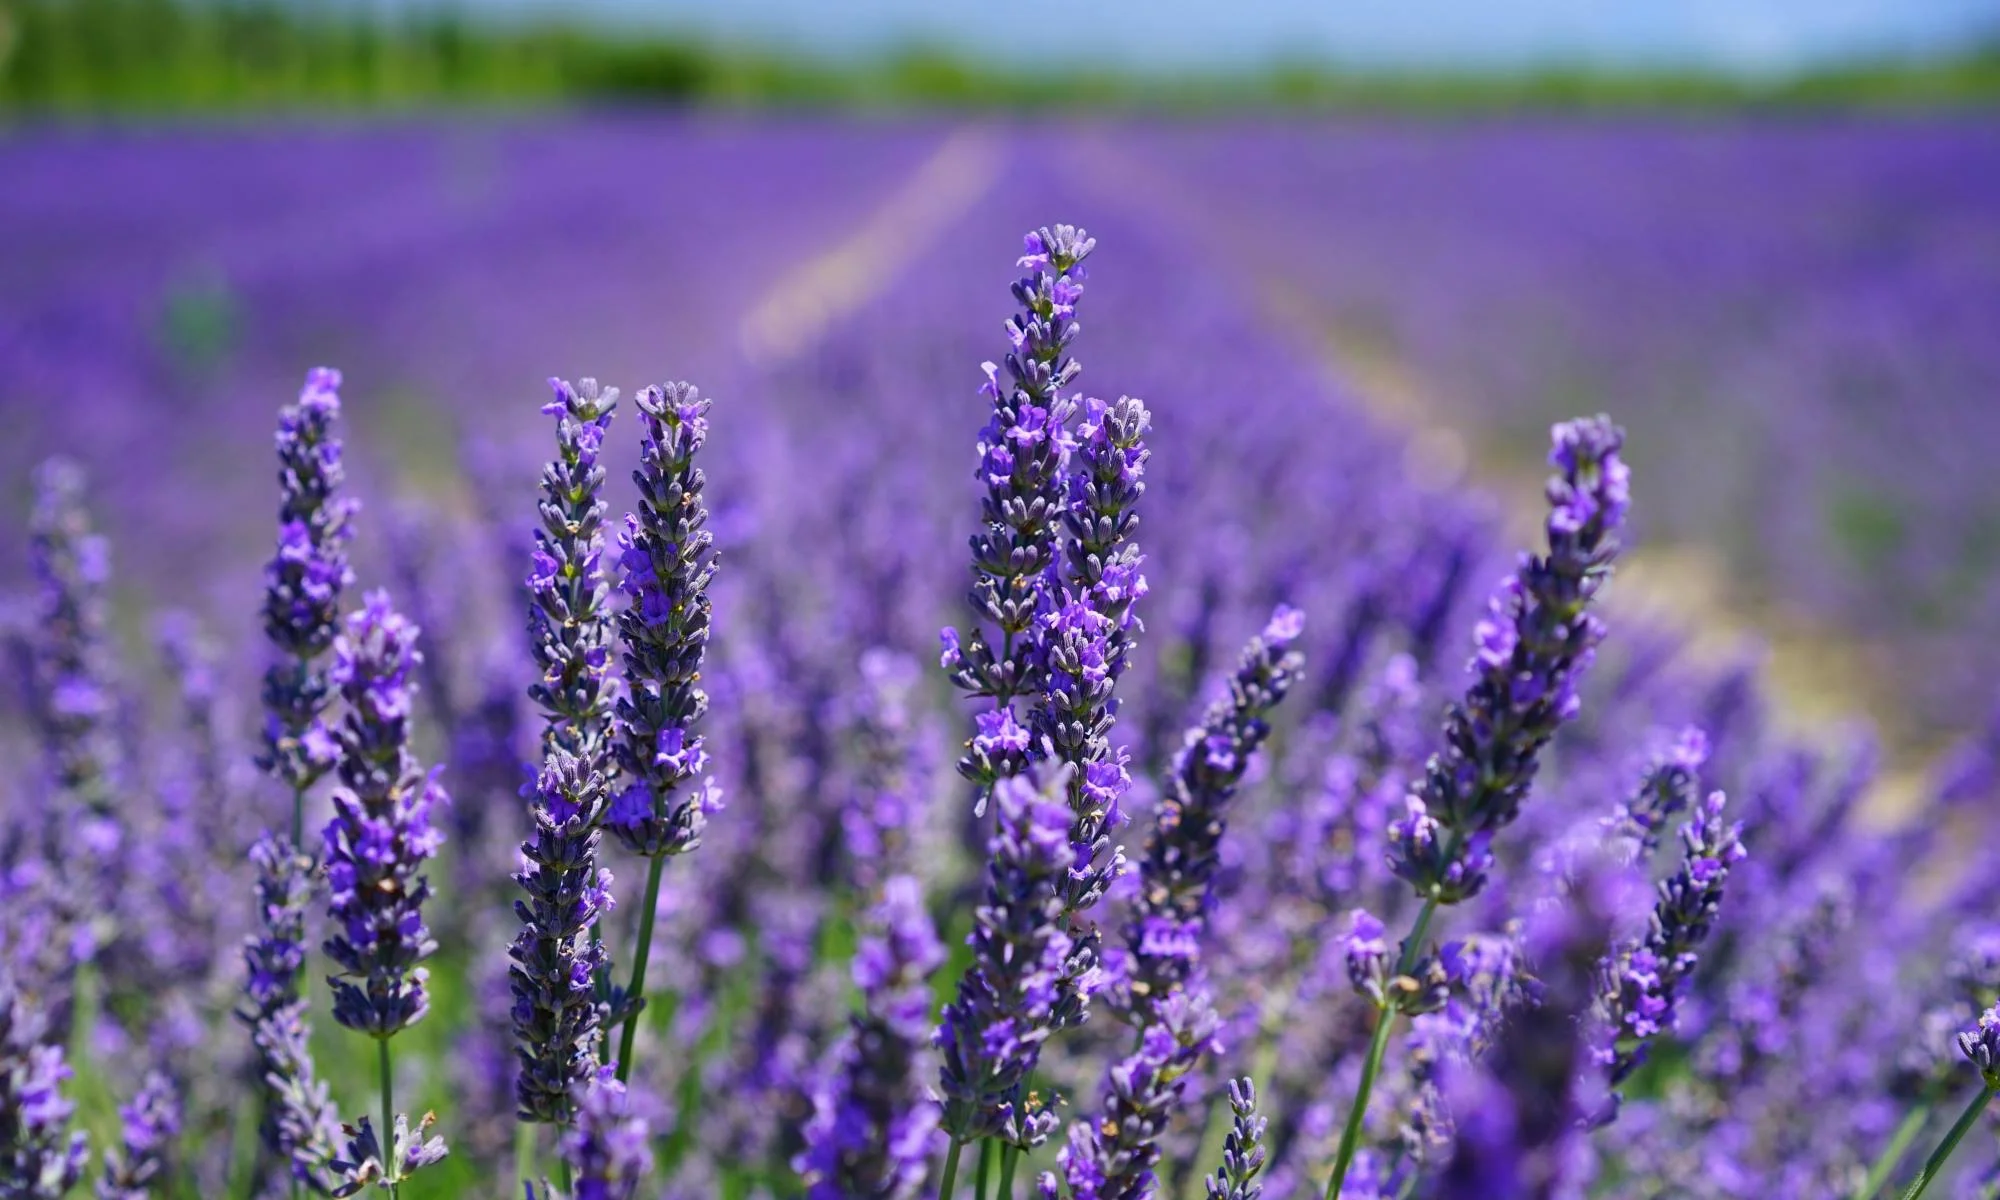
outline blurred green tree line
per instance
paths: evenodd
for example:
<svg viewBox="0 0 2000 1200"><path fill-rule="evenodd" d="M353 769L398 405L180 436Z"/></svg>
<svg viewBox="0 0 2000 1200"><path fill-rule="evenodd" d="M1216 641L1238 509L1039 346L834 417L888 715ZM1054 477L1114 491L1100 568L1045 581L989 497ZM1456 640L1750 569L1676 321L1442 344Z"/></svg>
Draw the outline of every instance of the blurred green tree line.
<svg viewBox="0 0 2000 1200"><path fill-rule="evenodd" d="M2000 97L2000 39L1940 60L1862 62L1764 82L1687 72L1621 73L1552 69L1505 75L1450 75L1344 71L1313 64L1282 64L1252 72L1178 77L1064 70L1059 79L915 48L865 62L833 62L702 42L669 34L611 30L558 21L486 23L449 8L411 9L392 16L316 0L0 0L0 109L15 114L128 114L593 102L872 106L1242 108L1432 108L1983 103Z"/></svg>

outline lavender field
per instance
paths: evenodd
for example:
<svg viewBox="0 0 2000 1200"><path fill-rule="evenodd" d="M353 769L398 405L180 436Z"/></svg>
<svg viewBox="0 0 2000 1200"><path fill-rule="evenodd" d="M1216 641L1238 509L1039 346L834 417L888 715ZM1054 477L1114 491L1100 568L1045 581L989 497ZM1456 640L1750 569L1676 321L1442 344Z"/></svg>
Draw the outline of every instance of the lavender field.
<svg viewBox="0 0 2000 1200"><path fill-rule="evenodd" d="M1973 120L1050 125L634 115L17 133L0 144L0 571L10 683L1 696L0 1197L575 1196L1563 1197L2000 1196L2000 937L1992 861L2000 544L2000 136ZM1756 644L1804 632L1861 666L1852 691L1764 679ZM1697 560L1724 581L1709 608L1652 604L1662 564Z"/></svg>

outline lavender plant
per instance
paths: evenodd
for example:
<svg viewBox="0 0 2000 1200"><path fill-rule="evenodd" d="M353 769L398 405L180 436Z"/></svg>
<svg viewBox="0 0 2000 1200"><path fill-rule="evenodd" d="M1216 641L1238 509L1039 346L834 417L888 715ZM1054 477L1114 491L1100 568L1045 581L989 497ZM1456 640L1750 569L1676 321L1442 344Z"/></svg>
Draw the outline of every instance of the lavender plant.
<svg viewBox="0 0 2000 1200"><path fill-rule="evenodd" d="M38 1003L7 972L0 972L0 1196L8 1200L59 1200L79 1181L88 1161L88 1146L85 1134L67 1130L75 1106L63 1094L64 1083L73 1075L60 1046L49 1042L48 1018Z"/></svg>
<svg viewBox="0 0 2000 1200"><path fill-rule="evenodd" d="M711 777L686 787L708 769L704 738L694 729L708 709L708 696L698 684L710 632L711 605L708 593L717 562L702 493L706 478L693 460L706 442L711 404L692 385L678 382L642 390L635 402L644 431L640 466L632 475L640 493L639 512L628 515L620 542L621 585L630 601L617 620L624 653L626 692L616 702L616 763L631 783L613 799L604 819L623 845L649 861L630 984L611 1000L611 1024L623 1024L616 1069L619 1082L628 1082L665 860L698 847L708 817L722 808L722 792Z"/></svg>

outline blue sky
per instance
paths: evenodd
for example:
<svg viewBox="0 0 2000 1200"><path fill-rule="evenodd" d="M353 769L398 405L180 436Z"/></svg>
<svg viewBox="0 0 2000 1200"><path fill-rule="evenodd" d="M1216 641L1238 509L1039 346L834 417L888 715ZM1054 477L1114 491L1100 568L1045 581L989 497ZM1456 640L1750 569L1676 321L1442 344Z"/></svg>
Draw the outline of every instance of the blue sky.
<svg viewBox="0 0 2000 1200"><path fill-rule="evenodd" d="M456 0L458 8L514 12L559 10L838 55L859 54L918 41L994 60L1067 59L1166 69L1253 64L1286 57L1375 65L1509 66L1550 60L1604 65L1695 64L1749 72L1779 71L1859 54L1929 52L2000 30L2000 0L1350 0Z"/></svg>

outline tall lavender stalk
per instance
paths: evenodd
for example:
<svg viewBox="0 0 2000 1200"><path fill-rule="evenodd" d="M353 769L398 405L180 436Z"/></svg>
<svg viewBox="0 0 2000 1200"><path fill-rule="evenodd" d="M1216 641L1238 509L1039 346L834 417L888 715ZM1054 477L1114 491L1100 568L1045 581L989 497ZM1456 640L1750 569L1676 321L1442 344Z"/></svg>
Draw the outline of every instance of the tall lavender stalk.
<svg viewBox="0 0 2000 1200"><path fill-rule="evenodd" d="M422 865L435 855L443 838L432 824L433 810L449 802L435 771L423 772L409 746L416 685L411 675L419 660L418 629L394 610L385 591L371 592L335 644L330 681L339 688L348 711L338 730L340 787L333 792L334 815L323 833L330 916L336 929L323 948L339 971L332 977L335 1021L376 1040L381 1076L381 1131L397 1131L389 1040L427 1014L427 969L419 965L438 948L424 923L422 907L431 892ZM390 1160L378 1162L382 1180L395 1195L409 1167L392 1144ZM365 1173L367 1156L350 1153L350 1160Z"/></svg>
<svg viewBox="0 0 2000 1200"><path fill-rule="evenodd" d="M1474 682L1446 714L1443 749L1432 755L1406 803L1407 814L1391 828L1391 869L1412 884L1423 903L1395 964L1394 978L1407 978L1423 953L1430 924L1440 906L1459 903L1483 889L1492 860L1488 846L1495 833L1515 819L1535 777L1540 750L1581 705L1577 689L1603 635L1603 625L1588 609L1609 576L1629 498L1629 472L1619 455L1624 435L1605 417L1563 423L1553 429L1550 463L1558 469L1547 484L1546 555L1524 555L1516 573L1505 579L1475 631ZM1398 997L1422 992L1388 986L1377 1000L1375 1028L1325 1191L1326 1200L1336 1200L1357 1148L1370 1097L1398 1012Z"/></svg>
<svg viewBox="0 0 2000 1200"><path fill-rule="evenodd" d="M1265 1166L1267 1155L1264 1144L1268 1121L1258 1114L1256 1091L1252 1080L1246 1077L1229 1081L1227 1094L1232 1113L1232 1123L1224 1143L1221 1164L1211 1177L1205 1181L1207 1200L1260 1200L1264 1189L1256 1181Z"/></svg>
<svg viewBox="0 0 2000 1200"><path fill-rule="evenodd" d="M302 846L306 795L338 759L339 747L323 720L333 695L322 661L338 636L342 592L354 578L345 555L357 502L336 494L343 480L342 447L333 429L340 413L340 372L322 367L309 372L297 403L282 410L276 440L280 490L277 548L265 571L263 629L280 656L263 675L264 747L258 763L290 792L289 836L267 833L252 851L261 928L245 942L247 1004L238 1014L249 1025L267 1090L262 1129L265 1144L296 1182L325 1191L336 1122L325 1085L318 1080L309 1051L308 1005L297 982L305 963L305 924L315 866Z"/></svg>
<svg viewBox="0 0 2000 1200"><path fill-rule="evenodd" d="M1059 1162L1072 1200L1144 1200L1154 1194L1157 1184L1153 1169L1160 1157L1159 1141L1179 1104L1184 1078L1214 1046L1219 1022L1202 988L1179 989L1154 1007L1151 1021L1143 1028L1137 1050L1109 1067L1098 1119L1073 1122ZM1042 1180L1043 1195L1057 1194L1053 1177Z"/></svg>
<svg viewBox="0 0 2000 1200"><path fill-rule="evenodd" d="M1304 657L1291 648L1303 631L1303 613L1281 605L1261 632L1243 649L1227 695L1211 705L1200 725L1188 731L1150 835L1140 869L1141 885L1125 934L1127 961L1124 972L1134 1013L1141 1025L1149 1024L1160 1003L1185 987L1195 974L1230 806L1252 759L1271 732L1268 718L1299 679Z"/></svg>
<svg viewBox="0 0 2000 1200"><path fill-rule="evenodd" d="M628 1081L665 859L697 848L708 817L722 807L721 791L712 779L701 778L708 762L701 735L693 731L708 708L708 695L697 685L710 633L711 609L708 591L717 563L702 492L706 478L694 460L707 439L710 404L691 384L677 382L643 390L635 400L644 432L640 465L633 475L640 494L638 513L628 515L620 543L621 585L631 600L618 619L627 689L616 705L616 761L631 784L613 800L604 821L627 849L649 860L630 984L622 995L613 997L612 1023L624 1022L615 1074L620 1082Z"/></svg>
<svg viewBox="0 0 2000 1200"><path fill-rule="evenodd" d="M611 627L603 562L604 472L599 459L619 394L586 377L575 386L552 378L554 397L541 411L557 420L557 456L544 467L527 591L530 644L543 673L528 692L544 713L542 764L534 792L531 833L520 849L526 865L515 877L527 896L515 904L524 926L510 950L513 1027L520 1072L516 1081L517 1114L525 1121L567 1123L573 1111L572 1093L594 1076L600 1057L600 1017L596 989L609 964L596 924L611 906L610 873L598 867L600 830L614 771L608 734L612 699L609 683Z"/></svg>
<svg viewBox="0 0 2000 1200"><path fill-rule="evenodd" d="M120 1109L122 1129L121 1148L106 1153L104 1169L97 1186L98 1200L146 1200L167 1188L167 1148L180 1131L181 1116L179 1099L171 1081L164 1075L153 1071L146 1076L132 1101Z"/></svg>
<svg viewBox="0 0 2000 1200"><path fill-rule="evenodd" d="M795 1164L806 1182L808 1200L911 1200L923 1183L937 1131L938 1109L926 1099L917 1075L929 1029L931 1003L928 982L945 957L924 907L921 887L912 876L889 877L852 963L853 980L861 995L861 1010L850 1018L847 1036L832 1051L830 1068L815 1091L813 1115L805 1131L806 1149Z"/></svg>
<svg viewBox="0 0 2000 1200"><path fill-rule="evenodd" d="M981 529L971 540L974 579L970 599L978 619L962 641L955 627L942 631L942 665L962 692L991 702L976 718L977 731L958 767L981 788L981 802L998 779L1022 771L1029 758L1029 734L1012 707L1018 697L1039 703L1047 690L1048 668L1039 626L1055 606L1054 578L1069 489L1066 471L1073 440L1067 424L1076 404L1061 393L1082 368L1066 353L1078 330L1074 308L1083 291L1084 261L1096 244L1081 229L1061 225L1028 234L1019 265L1029 272L1013 285L1013 294L1024 310L1006 322L1011 348L1005 359L1006 383L995 363L982 364L987 379L980 391L992 401L991 419L980 432L978 477L984 486Z"/></svg>

